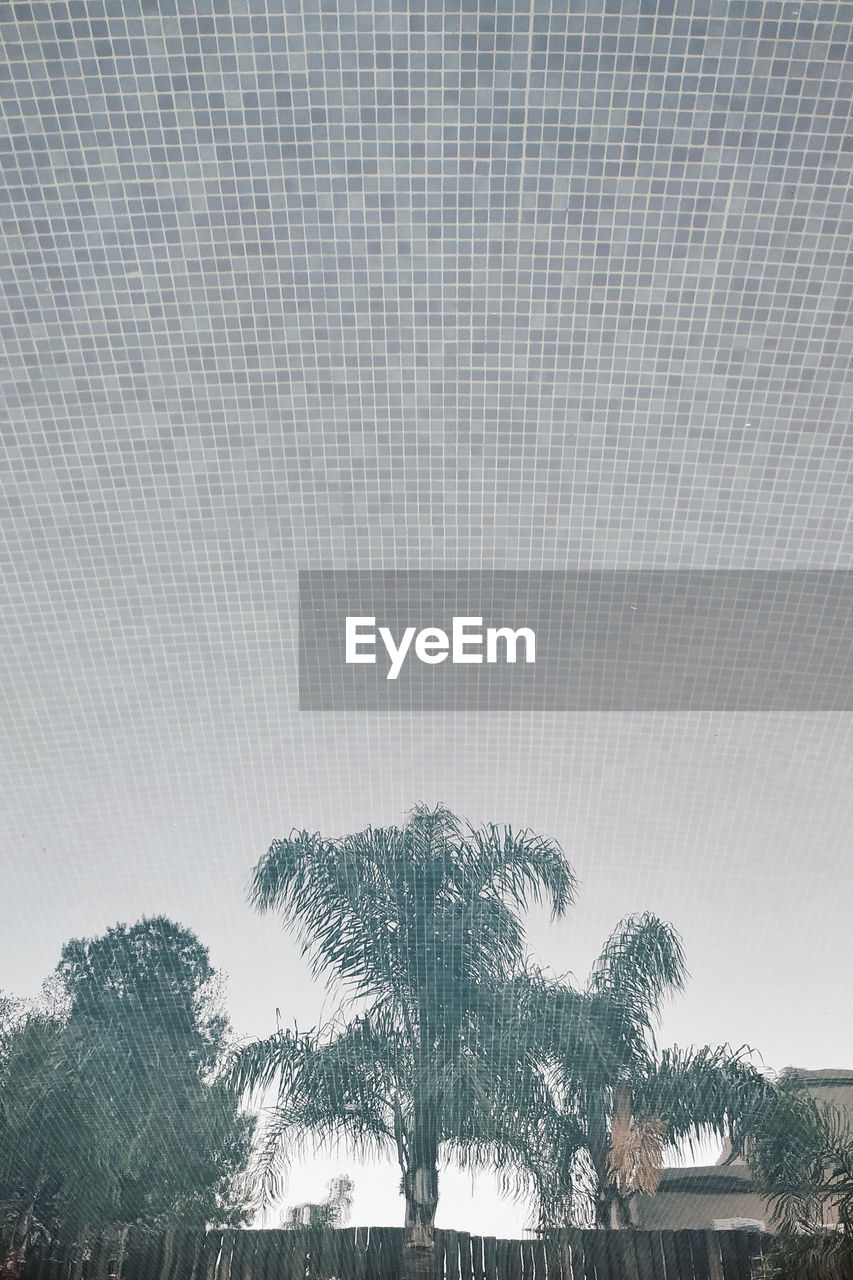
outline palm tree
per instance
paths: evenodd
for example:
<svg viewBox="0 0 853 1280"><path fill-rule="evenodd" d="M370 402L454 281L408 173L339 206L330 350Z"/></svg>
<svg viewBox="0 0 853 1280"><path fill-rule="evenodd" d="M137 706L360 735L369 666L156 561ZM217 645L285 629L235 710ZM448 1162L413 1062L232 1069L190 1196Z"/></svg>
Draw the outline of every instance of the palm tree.
<svg viewBox="0 0 853 1280"><path fill-rule="evenodd" d="M747 1141L746 1152L755 1188L767 1198L779 1227L771 1250L762 1267L762 1280L843 1280L853 1274L853 1136L848 1119L839 1110L810 1096L797 1072L787 1072L780 1079L777 1095L763 1112Z"/></svg>
<svg viewBox="0 0 853 1280"><path fill-rule="evenodd" d="M550 1103L528 1166L537 1192L540 1225L560 1225L569 1218L591 1216L599 1227L629 1226L628 1199L635 1192L653 1193L658 1186L666 1150L713 1136L740 1136L758 1100L766 1096L771 1086L749 1062L746 1051L706 1047L696 1050L656 1049L654 1031L664 998L682 989L687 974L681 941L674 928L649 913L628 918L614 931L594 965L584 991L589 1025L604 1029L605 1036L578 1056L566 1029L576 1017L577 994L563 984L555 984L549 995L552 1016L542 1019L544 1060L549 1063Z"/></svg>
<svg viewBox="0 0 853 1280"><path fill-rule="evenodd" d="M439 1157L451 1154L504 1169L524 1147L523 1124L546 1100L534 1057L520 1042L517 1012L509 997L524 963L524 931L518 914L530 900L549 899L554 915L562 915L573 900L576 881L560 846L527 830L464 827L448 809L418 806L402 828L369 829L337 840L299 831L274 842L254 870L250 897L259 910L277 910L286 924L294 926L315 974L326 976L351 998L368 1004L357 1016L314 1032L280 1031L267 1040L244 1047L234 1058L230 1076L243 1090L263 1090L277 1083L278 1099L267 1127L261 1157L267 1194L275 1194L287 1144L301 1137L349 1140L364 1155L391 1149L399 1162L405 1206L404 1277L433 1275Z"/></svg>

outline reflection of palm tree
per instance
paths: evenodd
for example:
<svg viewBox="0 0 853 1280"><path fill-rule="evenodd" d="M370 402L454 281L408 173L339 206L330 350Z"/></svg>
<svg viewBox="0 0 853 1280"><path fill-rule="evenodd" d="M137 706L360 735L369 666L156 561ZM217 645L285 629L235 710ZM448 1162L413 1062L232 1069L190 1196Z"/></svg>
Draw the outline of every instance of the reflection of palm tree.
<svg viewBox="0 0 853 1280"><path fill-rule="evenodd" d="M666 1151L682 1143L739 1131L757 1101L771 1088L745 1057L726 1048L657 1051L653 1032L664 997L681 989L687 974L680 939L672 927L649 914L627 918L615 931L593 967L585 992L590 1022L606 1031L597 1053L577 1054L566 1037L565 1027L576 1016L567 1004L568 1019L559 1009L571 993L557 983L549 996L554 1012L542 1022L548 1033L545 1048L551 1063L551 1107L540 1133L540 1142L533 1166L542 1224L557 1224L582 1211L583 1201L599 1226L629 1225L628 1199L632 1193L656 1191Z"/></svg>
<svg viewBox="0 0 853 1280"><path fill-rule="evenodd" d="M335 841L303 832L275 842L253 872L252 899L261 910L277 909L287 923L294 923L316 973L327 973L370 1006L353 1020L318 1033L281 1032L238 1053L232 1075L241 1086L259 1088L278 1083L278 1102L267 1131L264 1162L271 1190L286 1138L308 1134L349 1140L364 1153L394 1149L400 1166L406 1207L404 1275L432 1274L439 1154L453 1151L470 1161L503 1167L520 1150L518 1090L546 1102L532 1063L517 1060L515 1011L507 1007L507 979L522 966L524 933L517 913L530 898L548 897L555 914L562 914L574 896L574 876L559 846L530 832L490 826L466 830L448 810L417 807L403 828L371 829Z"/></svg>

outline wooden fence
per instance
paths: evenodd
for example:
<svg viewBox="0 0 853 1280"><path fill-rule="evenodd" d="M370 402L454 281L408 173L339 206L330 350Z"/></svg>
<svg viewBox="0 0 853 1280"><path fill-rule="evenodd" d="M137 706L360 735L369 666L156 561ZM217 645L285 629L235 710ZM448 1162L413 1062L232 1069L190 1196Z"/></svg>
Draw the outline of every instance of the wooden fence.
<svg viewBox="0 0 853 1280"><path fill-rule="evenodd" d="M170 1231L158 1236L131 1229L97 1238L81 1257L67 1253L31 1259L24 1280L399 1280L403 1231L396 1228L355 1228L332 1230L258 1231ZM443 1280L749 1280L755 1273L755 1261L767 1252L771 1237L750 1231L617 1231L567 1230L546 1241L484 1238L453 1231L437 1232L438 1276Z"/></svg>

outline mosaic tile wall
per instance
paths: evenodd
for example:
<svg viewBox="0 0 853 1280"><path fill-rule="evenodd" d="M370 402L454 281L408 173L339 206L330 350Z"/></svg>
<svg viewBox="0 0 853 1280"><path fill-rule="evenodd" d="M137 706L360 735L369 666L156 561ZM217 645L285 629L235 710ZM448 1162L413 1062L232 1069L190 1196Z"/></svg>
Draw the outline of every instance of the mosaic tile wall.
<svg viewBox="0 0 853 1280"><path fill-rule="evenodd" d="M851 107L853 4L754 0L453 0L306 0L70 0L66 3L1 4L2 324L7 564L13 574L40 557L77 555L89 583L102 566L164 568L192 542L194 556L222 557L222 578L251 566L260 594L270 559L292 563L836 564L848 512L843 486L851 449Z"/></svg>
<svg viewBox="0 0 853 1280"><path fill-rule="evenodd" d="M300 567L850 566L851 306L853 3L762 0L440 0L155 0L70 0L0 6L3 433L0 639L9 672L8 717L20 733L33 715L49 739L59 707L71 742L82 737L75 707L112 741L117 717L154 704L178 723L196 699L240 709L255 699L273 719L293 693L296 571Z"/></svg>

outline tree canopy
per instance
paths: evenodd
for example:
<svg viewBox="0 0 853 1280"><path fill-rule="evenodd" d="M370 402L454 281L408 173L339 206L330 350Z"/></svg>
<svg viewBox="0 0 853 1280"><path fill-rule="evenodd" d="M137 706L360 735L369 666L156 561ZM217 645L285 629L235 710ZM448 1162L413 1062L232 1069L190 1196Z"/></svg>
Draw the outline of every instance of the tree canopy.
<svg viewBox="0 0 853 1280"><path fill-rule="evenodd" d="M773 1091L768 1079L752 1064L747 1050L732 1051L727 1046L658 1050L655 1032L663 1000L684 988L686 968L681 939L672 926L649 913L627 917L609 937L581 992L560 981L542 987L550 1013L540 1018L542 1060L547 1073L549 1103L526 1161L534 1180L541 1226L564 1225L568 1220L593 1221L601 1227L629 1225L628 1197L636 1192L652 1193L657 1189L666 1150L711 1136L740 1138L759 1104ZM581 1007L586 1009L586 1022L597 1034L580 1047L570 1032Z"/></svg>
<svg viewBox="0 0 853 1280"><path fill-rule="evenodd" d="M29 1009L8 1020L0 1047L0 1199L17 1220L17 1244L39 1223L50 1233L75 1234L93 1223L142 1222L157 1226L179 1221L185 1225L241 1221L246 1199L240 1180L249 1155L253 1122L241 1113L236 1093L216 1074L229 1029L206 948L192 932L160 916L109 929L101 938L70 941L63 949L46 1007Z"/></svg>
<svg viewBox="0 0 853 1280"><path fill-rule="evenodd" d="M315 971L367 1005L360 1014L317 1031L280 1031L266 1041L246 1046L234 1058L231 1076L240 1088L259 1090L276 1085L279 1096L262 1143L263 1167L273 1188L277 1169L302 1136L348 1140L363 1153L391 1150L399 1162L406 1207L405 1274L431 1273L439 1157L451 1152L465 1159L504 1168L522 1145L520 1128L540 1078L514 1044L519 1022L509 987L525 964L524 932L520 914L529 901L546 899L557 916L573 901L575 884L571 866L558 844L528 831L490 825L475 830L446 809L417 807L404 826L367 830L337 840L298 831L274 843L255 869L250 896L260 910L276 910L297 933Z"/></svg>
<svg viewBox="0 0 853 1280"><path fill-rule="evenodd" d="M446 809L418 807L403 828L369 829L337 840L295 831L273 844L254 869L250 897L261 910L275 910L297 934L314 970L358 1003L358 1013L344 1009L324 1028L279 1031L269 1039L242 1047L231 1062L231 1079L244 1091L278 1090L260 1148L260 1166L272 1195L285 1163L306 1139L347 1142L365 1156L393 1150L401 1169L408 1244L430 1253L437 1201L439 1157L497 1170L506 1189L534 1191L542 1228L590 1218L600 1226L627 1226L629 1196L656 1188L667 1148L713 1134L738 1139L755 1107L772 1087L742 1051L711 1047L658 1050L654 1034L664 1000L684 987L686 970L681 939L672 927L649 913L626 918L609 938L582 989L538 971L527 957L521 914L530 900L546 899L558 916L574 901L574 874L559 845L527 831L466 827ZM420 1274L409 1253L406 1274Z"/></svg>
<svg viewBox="0 0 853 1280"><path fill-rule="evenodd" d="M836 1108L811 1096L798 1072L787 1072L782 1075L776 1097L762 1111L746 1140L746 1152L756 1189L767 1198L779 1229L762 1271L762 1280L847 1280L853 1273L853 1135L848 1118Z"/></svg>

